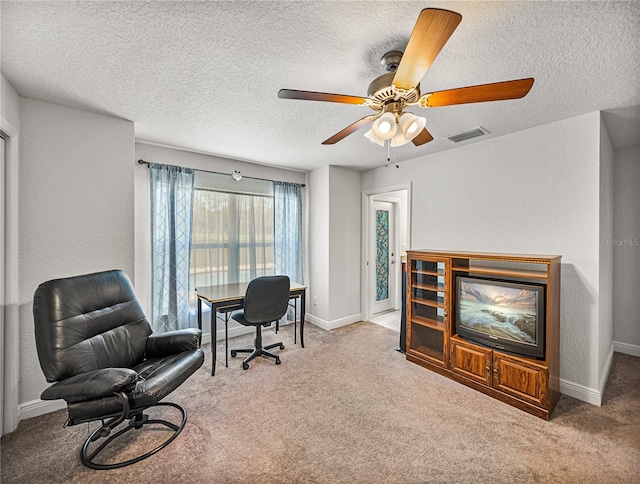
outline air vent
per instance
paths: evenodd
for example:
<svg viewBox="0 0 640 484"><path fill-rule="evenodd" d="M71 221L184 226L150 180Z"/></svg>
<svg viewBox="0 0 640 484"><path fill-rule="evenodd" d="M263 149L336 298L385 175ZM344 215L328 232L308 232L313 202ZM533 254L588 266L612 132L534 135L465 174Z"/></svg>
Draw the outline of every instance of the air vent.
<svg viewBox="0 0 640 484"><path fill-rule="evenodd" d="M488 131L481 127L479 127L468 131L453 135L447 137L451 142L458 143L470 139L488 134Z"/></svg>

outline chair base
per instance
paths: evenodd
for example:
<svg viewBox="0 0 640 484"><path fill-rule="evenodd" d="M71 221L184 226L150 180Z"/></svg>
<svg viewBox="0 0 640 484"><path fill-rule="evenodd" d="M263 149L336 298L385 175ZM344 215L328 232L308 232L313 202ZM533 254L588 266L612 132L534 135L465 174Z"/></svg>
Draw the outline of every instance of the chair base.
<svg viewBox="0 0 640 484"><path fill-rule="evenodd" d="M80 453L81 461L87 467L98 470L106 470L124 467L139 462L153 455L171 443L182 431L187 421L187 414L185 409L177 404L169 402L160 402L153 406L170 406L179 410L182 415L182 420L179 425L160 419L149 419L147 415L141 412L130 419L128 426L119 431L100 444L96 450L87 455L89 443L108 436L112 428L109 422L99 427L88 437L83 446ZM163 443L154 449L140 456L126 461L110 464L102 464L94 462L95 457L101 452L113 441L130 430L135 429L139 429L148 424L161 424L173 430L173 434Z"/></svg>
<svg viewBox="0 0 640 484"><path fill-rule="evenodd" d="M285 347L281 342L270 344L264 347L262 345L261 326L257 326L256 337L254 341L255 348L245 349L232 349L230 352L232 357L236 357L238 353L250 353L250 355L244 359L242 364L243 370L247 370L249 367L249 362L258 356L267 357L275 359L275 364L277 365L281 364L280 357L277 355L266 350L268 350L277 347L282 351Z"/></svg>

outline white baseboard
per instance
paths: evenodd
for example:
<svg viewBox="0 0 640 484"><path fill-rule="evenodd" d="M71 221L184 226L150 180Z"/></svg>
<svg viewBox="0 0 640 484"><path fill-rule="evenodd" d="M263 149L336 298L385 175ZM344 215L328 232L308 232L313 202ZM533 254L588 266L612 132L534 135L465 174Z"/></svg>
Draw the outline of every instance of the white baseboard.
<svg viewBox="0 0 640 484"><path fill-rule="evenodd" d="M612 363L614 351L614 345L612 342L610 349L607 359L604 366L600 377L599 388L599 392L601 396L604 394L606 383L608 379Z"/></svg>
<svg viewBox="0 0 640 484"><path fill-rule="evenodd" d="M560 379L559 389L560 393L597 406L601 406L602 397L602 393L596 389L563 379Z"/></svg>
<svg viewBox="0 0 640 484"><path fill-rule="evenodd" d="M633 356L640 357L640 346L621 342L614 341L614 351L617 352Z"/></svg>
<svg viewBox="0 0 640 484"><path fill-rule="evenodd" d="M228 329L228 337L231 338L242 335L246 334L255 333L255 328L252 326L235 326ZM225 336L223 323L219 323L219 326L216 332L216 341L224 341ZM201 344L207 344L211 342L211 333L207 332L202 334L202 339ZM280 324L280 327L286 326L293 323L288 321L286 324ZM266 329L276 328L273 324L271 327ZM309 318L305 318L306 321Z"/></svg>
<svg viewBox="0 0 640 484"><path fill-rule="evenodd" d="M359 313L332 321L326 321L311 314L306 313L305 321L309 321L316 326L327 331L351 324L362 320L361 313Z"/></svg>
<svg viewBox="0 0 640 484"><path fill-rule="evenodd" d="M19 420L22 420L42 415L66 408L68 404L63 400L45 400L37 399L28 402L22 403L18 405L18 416Z"/></svg>
<svg viewBox="0 0 640 484"><path fill-rule="evenodd" d="M566 380L560 379L560 393L561 393L597 406L601 406L605 387L611 369L613 357L613 353L617 352L633 356L640 357L640 346L631 344L614 341L601 375L599 389L589 387Z"/></svg>
<svg viewBox="0 0 640 484"><path fill-rule="evenodd" d="M618 344L614 342L611 347L606 361L600 376L599 387L598 389L590 387L570 381L564 379L560 379L560 393L597 406L601 406L605 387L608 379L612 364L614 351L618 351L616 345Z"/></svg>

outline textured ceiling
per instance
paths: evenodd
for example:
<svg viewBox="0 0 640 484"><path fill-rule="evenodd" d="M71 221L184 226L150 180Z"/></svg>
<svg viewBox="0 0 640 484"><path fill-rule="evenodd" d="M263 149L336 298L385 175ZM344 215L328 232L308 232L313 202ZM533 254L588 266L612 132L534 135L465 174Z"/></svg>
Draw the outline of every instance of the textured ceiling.
<svg viewBox="0 0 640 484"><path fill-rule="evenodd" d="M320 142L372 111L362 106L277 99L278 89L285 88L365 95L369 82L384 72L378 61L387 50L404 48L422 7L446 8L461 13L464 18L421 82L422 92L534 76L534 88L525 99L429 109L410 108L425 115L434 141L422 146L405 145L392 154L399 161L456 146L444 137L482 125L492 137L598 110L609 110L640 105L640 3L636 2L152 2L15 2L2 0L2 72L20 95L134 120L136 138L237 159L307 170L330 164L364 169L385 164L386 150L367 141L359 131L333 146L322 146Z"/></svg>

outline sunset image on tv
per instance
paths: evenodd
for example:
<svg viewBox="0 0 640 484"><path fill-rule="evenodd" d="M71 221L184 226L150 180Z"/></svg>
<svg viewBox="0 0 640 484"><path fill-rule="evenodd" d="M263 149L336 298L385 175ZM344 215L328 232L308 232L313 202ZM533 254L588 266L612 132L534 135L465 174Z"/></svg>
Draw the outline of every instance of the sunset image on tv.
<svg viewBox="0 0 640 484"><path fill-rule="evenodd" d="M515 288L485 284L478 282L461 281L459 299L459 318L462 325L474 330L501 338L522 343L535 345L537 340L536 329L536 319L537 295L535 291L521 288Z"/></svg>

